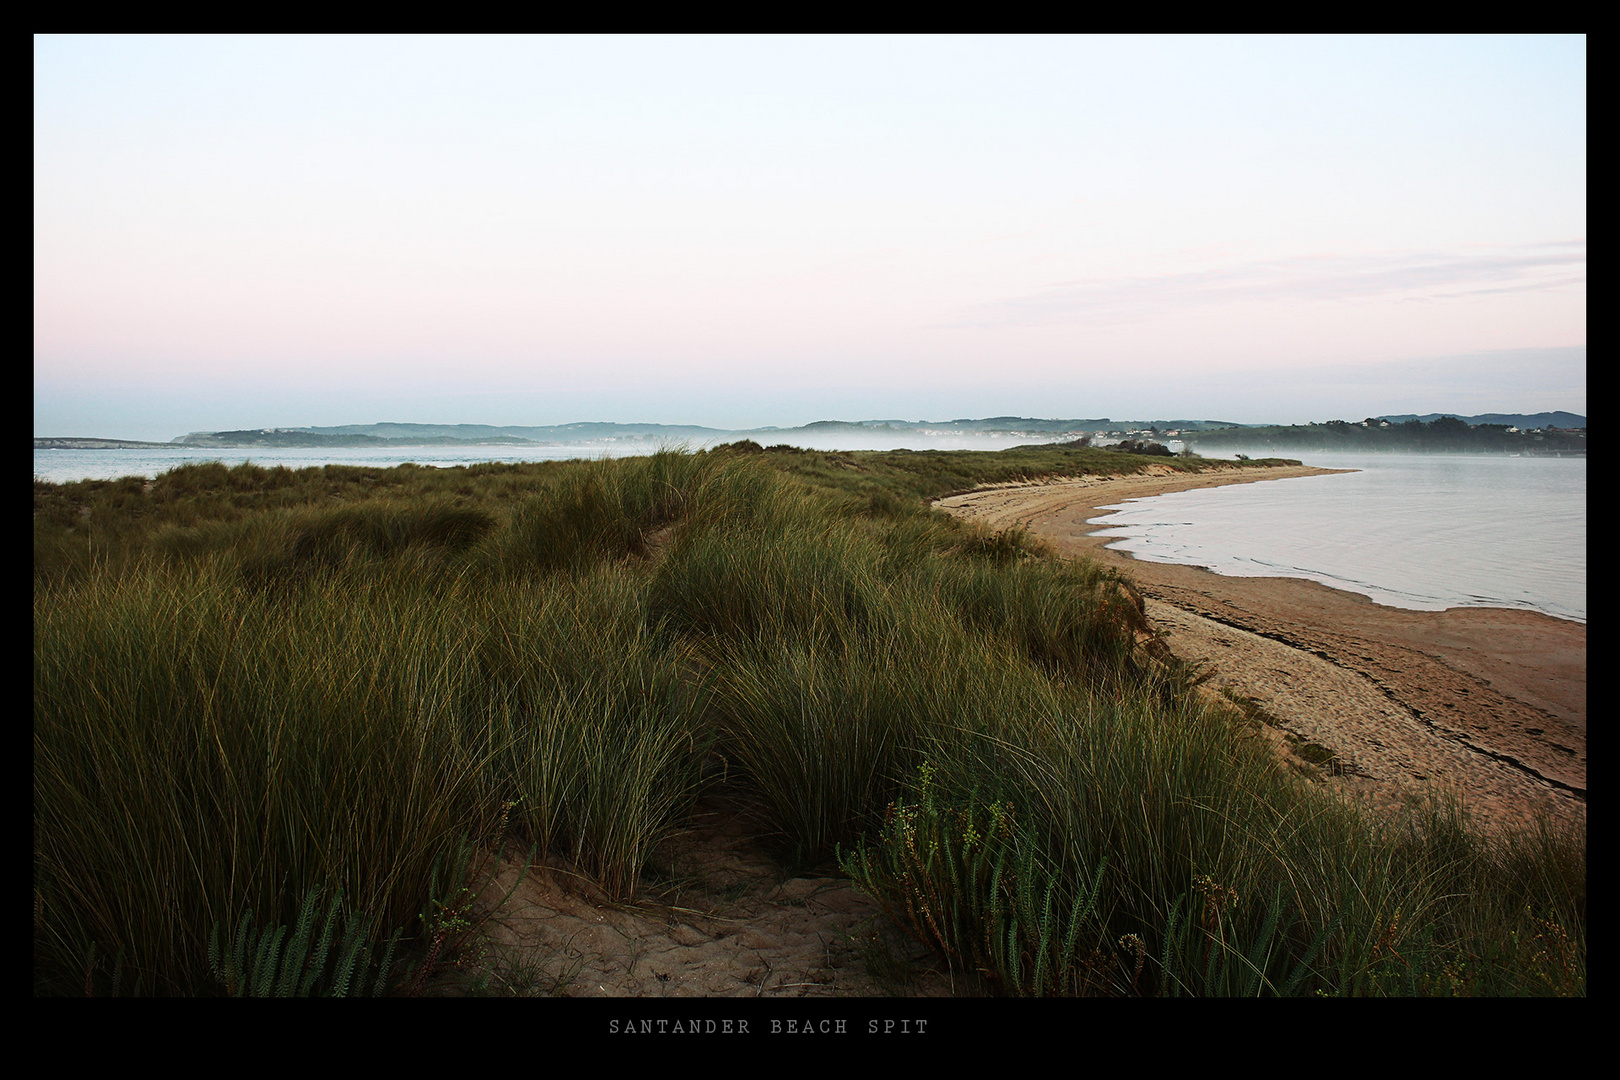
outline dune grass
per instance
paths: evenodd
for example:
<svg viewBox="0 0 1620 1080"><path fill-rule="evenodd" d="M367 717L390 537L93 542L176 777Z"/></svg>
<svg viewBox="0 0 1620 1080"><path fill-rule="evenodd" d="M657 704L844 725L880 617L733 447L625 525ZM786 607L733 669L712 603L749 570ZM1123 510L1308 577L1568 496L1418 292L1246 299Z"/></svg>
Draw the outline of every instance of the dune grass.
<svg viewBox="0 0 1620 1080"><path fill-rule="evenodd" d="M974 482L1133 469L1151 460L1081 447L997 454L820 454L739 447L627 460L436 470L189 466L149 481L35 486L35 993L242 993L250 926L254 941L313 949L313 897L383 991L421 987L470 847L509 838L590 874L611 896L634 897L647 860L708 784L729 784L752 798L788 864L836 862L903 925L1006 994L1583 994L1585 986L1585 825L1488 839L1454 805L1379 818L1278 767L1236 708L1200 696L1195 675L1165 655L1128 582L1085 563L1062 563L1026 534L965 526L926 509L921 500ZM281 974L263 985L335 993L342 980Z"/></svg>

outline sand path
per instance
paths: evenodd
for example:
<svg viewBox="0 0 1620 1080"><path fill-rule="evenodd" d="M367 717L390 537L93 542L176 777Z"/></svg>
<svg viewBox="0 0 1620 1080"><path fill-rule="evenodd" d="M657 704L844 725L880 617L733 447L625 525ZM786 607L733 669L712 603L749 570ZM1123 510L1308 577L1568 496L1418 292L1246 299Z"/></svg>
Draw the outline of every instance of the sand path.
<svg viewBox="0 0 1620 1080"><path fill-rule="evenodd" d="M1586 813L1586 626L1530 612L1475 607L1429 612L1383 607L1362 596L1299 579L1222 577L1201 568L1144 562L1103 546L1112 538L1095 536L1102 505L1192 488L1332 474L1335 470L1299 467L1223 468L1189 476L1160 466L1126 478L1074 477L1036 484L987 487L937 501L938 508L999 527L1024 525L1069 556L1091 558L1129 574L1147 599L1148 616L1167 634L1174 653L1213 666L1212 684L1255 699L1289 734L1330 748L1343 768L1334 780L1385 802L1438 786L1456 789L1479 820L1489 826L1527 825L1539 811L1562 817Z"/></svg>
<svg viewBox="0 0 1620 1080"><path fill-rule="evenodd" d="M769 856L763 829L744 806L718 794L701 800L689 823L661 846L634 902L614 902L587 878L559 860L523 871L522 853L509 849L486 881L478 911L485 917L464 971L449 973L432 988L439 995L693 998L945 997L960 992L982 992L970 976L951 972L917 942L903 934L830 865L808 874L788 873Z"/></svg>

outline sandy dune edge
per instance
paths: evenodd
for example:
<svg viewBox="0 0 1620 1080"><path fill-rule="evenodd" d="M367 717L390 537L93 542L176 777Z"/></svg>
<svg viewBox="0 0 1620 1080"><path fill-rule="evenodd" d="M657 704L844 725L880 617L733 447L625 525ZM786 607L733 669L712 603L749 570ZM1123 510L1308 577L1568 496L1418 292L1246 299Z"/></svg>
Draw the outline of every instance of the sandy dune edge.
<svg viewBox="0 0 1620 1080"><path fill-rule="evenodd" d="M1436 786L1458 790L1481 823L1522 826L1541 811L1560 817L1585 813L1585 626L1529 612L1481 608L1420 612L1379 606L1365 597L1298 579L1222 577L1200 568L1141 562L1109 549L1088 520L1107 513L1099 508L1126 500L1202 487L1329 474L1340 471L1288 465L1179 474L1163 466L1124 478L1072 477L1042 483L988 487L938 500L939 509L1000 527L1024 525L1071 557L1090 557L1128 573L1148 599L1148 614L1181 657L1210 665L1216 673L1209 684L1253 698L1296 740L1328 747L1336 758L1335 782L1387 803Z"/></svg>

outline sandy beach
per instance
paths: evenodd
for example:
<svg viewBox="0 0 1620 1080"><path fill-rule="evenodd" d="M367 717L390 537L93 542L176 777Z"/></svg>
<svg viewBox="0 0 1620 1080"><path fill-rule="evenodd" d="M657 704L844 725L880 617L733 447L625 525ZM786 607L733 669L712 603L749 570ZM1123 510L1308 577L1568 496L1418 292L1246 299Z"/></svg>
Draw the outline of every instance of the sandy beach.
<svg viewBox="0 0 1620 1080"><path fill-rule="evenodd" d="M1104 547L1111 538L1091 535L1107 525L1087 523L1117 502L1195 488L1325 474L1339 470L1286 466L1179 473L1163 467L1125 478L1071 477L1038 484L993 486L941 499L938 508L1000 528L1022 524L1070 557L1088 557L1127 573L1145 597L1148 615L1178 657L1207 664L1215 672L1207 685L1250 697L1277 721L1283 744L1315 743L1334 752L1330 781L1386 805L1436 787L1456 790L1481 824L1493 827L1528 825L1540 811L1561 819L1586 813L1586 626L1532 612L1490 608L1455 608L1433 613L1382 606L1363 596L1297 578L1224 577L1201 568L1145 562Z"/></svg>

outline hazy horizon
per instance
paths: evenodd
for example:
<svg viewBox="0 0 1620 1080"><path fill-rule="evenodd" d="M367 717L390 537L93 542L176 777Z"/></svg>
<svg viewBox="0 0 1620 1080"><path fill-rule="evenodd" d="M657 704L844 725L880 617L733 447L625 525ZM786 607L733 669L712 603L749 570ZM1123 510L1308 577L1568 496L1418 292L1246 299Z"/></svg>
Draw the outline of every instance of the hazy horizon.
<svg viewBox="0 0 1620 1080"><path fill-rule="evenodd" d="M166 440L192 431L396 422L535 426L579 422L690 424L732 430L846 419L1018 416L1296 423L1394 413L1586 412L1586 41L1584 37L38 37L34 45L34 435Z"/></svg>
<svg viewBox="0 0 1620 1080"><path fill-rule="evenodd" d="M1353 415L1345 414L1290 421L1232 421L1230 417L1185 415L1156 412L1115 416L1067 417L1049 417L1009 413L981 416L946 416L920 417L910 416L824 417L796 425L760 424L733 427L690 423L682 421L607 421L584 419L541 424L446 420L377 420L328 424L264 424L239 427L202 427L160 438L119 435L108 436L90 432L62 433L35 432L35 438L105 438L135 441L167 442L191 434L236 431L352 428L389 424L441 427L466 426L488 427L502 430L523 428L564 427L599 423L703 428L722 433L742 433L778 430L785 432L799 431L815 423L859 423L884 422L948 424L963 421L982 421L1004 416L1036 420L1106 420L1111 423L1215 421L1228 421L1238 424L1297 423L1319 423L1331 420L1354 420L1367 416L1431 415L1445 410L1379 410ZM1467 417L1491 414L1528 415L1563 412L1585 417L1584 411L1565 409L1489 409L1476 414L1452 410L1449 414ZM999 436L984 436L989 441L1003 440Z"/></svg>

